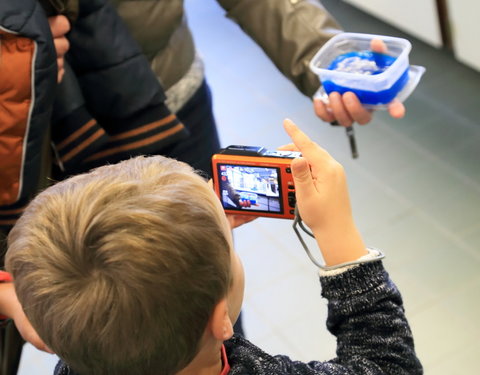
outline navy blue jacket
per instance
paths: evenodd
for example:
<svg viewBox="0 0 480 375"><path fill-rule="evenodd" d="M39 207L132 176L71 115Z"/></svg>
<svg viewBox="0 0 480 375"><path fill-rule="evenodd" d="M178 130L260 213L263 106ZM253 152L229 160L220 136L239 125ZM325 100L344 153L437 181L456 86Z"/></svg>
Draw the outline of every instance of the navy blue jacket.
<svg viewBox="0 0 480 375"><path fill-rule="evenodd" d="M4 103L30 103L13 119L0 117L0 144L5 143L10 147L0 148L0 229L13 225L25 206L36 192L42 168L47 161L43 156L51 138L55 156L54 179L60 179L108 163L112 163L140 154L160 153L162 148L187 136L187 130L169 110L164 103L165 95L162 88L140 48L108 0L78 0L78 9L66 14L77 14L76 18L71 20L72 28L67 37L70 43L70 49L66 56L66 71L63 81L57 86L56 55L46 13L36 0L1 0L0 5L0 31L2 39L2 64L0 74L8 75L8 68L15 69L17 50L10 48L10 55L5 49L11 45L31 43L30 58L22 59L23 69L32 75L23 81L13 78L6 89L13 93L5 99ZM21 85L23 96L15 95Z"/></svg>

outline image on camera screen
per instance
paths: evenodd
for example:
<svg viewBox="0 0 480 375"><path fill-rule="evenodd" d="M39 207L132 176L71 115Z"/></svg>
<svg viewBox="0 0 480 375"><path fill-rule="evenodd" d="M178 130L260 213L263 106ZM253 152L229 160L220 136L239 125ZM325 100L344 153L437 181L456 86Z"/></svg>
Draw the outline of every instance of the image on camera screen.
<svg viewBox="0 0 480 375"><path fill-rule="evenodd" d="M238 165L218 164L218 172L222 204L225 209L229 209L245 211L246 210L265 212L282 213L283 211L281 200L279 169L275 167L261 167L242 165Z"/></svg>

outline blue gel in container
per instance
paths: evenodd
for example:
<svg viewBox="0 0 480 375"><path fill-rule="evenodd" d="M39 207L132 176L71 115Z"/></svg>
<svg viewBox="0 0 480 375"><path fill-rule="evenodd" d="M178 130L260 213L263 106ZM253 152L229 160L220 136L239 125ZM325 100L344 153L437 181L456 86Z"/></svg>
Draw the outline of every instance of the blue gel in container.
<svg viewBox="0 0 480 375"><path fill-rule="evenodd" d="M393 64L396 58L388 55L371 51L356 51L343 54L336 57L327 68L331 70L353 74L370 75L376 75L382 73ZM408 81L409 77L409 69L407 68L398 79L390 88L380 91L376 91L362 90L339 85L329 80L323 82L324 89L329 94L335 91L342 94L346 92L354 92L358 97L361 103L374 105L379 104L386 104L392 101L405 85Z"/></svg>

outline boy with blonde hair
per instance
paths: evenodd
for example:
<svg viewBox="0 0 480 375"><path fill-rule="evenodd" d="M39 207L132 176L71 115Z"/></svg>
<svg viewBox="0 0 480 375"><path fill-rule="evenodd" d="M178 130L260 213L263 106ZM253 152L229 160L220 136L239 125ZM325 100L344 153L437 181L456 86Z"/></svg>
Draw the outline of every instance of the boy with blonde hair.
<svg viewBox="0 0 480 375"><path fill-rule="evenodd" d="M292 123L286 119L285 128L295 144L286 148L301 150L303 157L292 161L299 210L305 223L312 229L329 270L321 270L322 295L329 300L328 328L338 339L337 358L327 362L297 363L284 356L270 356L241 337L233 336L233 326L242 305L244 283L242 266L233 248L230 226L218 199L206 182L185 164L162 157L141 157L98 169L54 185L36 197L10 234L6 268L13 274L17 294L27 316L43 340L61 358L56 374L148 375L289 374L419 374L423 371L414 351L413 340L403 309L400 295L383 268L378 252L366 248L353 220L343 168L325 151L315 144Z"/></svg>

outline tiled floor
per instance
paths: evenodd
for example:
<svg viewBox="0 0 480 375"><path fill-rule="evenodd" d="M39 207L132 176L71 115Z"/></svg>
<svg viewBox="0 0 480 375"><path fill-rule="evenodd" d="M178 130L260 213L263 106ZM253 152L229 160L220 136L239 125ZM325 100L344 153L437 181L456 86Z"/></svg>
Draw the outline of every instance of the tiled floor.
<svg viewBox="0 0 480 375"><path fill-rule="evenodd" d="M282 120L289 116L344 164L348 175L354 213L367 244L381 248L387 253L386 264L393 278L403 292L406 309L415 337L417 350L428 375L476 374L480 365L480 126L480 74L458 63L447 54L425 45L339 1L331 0L322 1L347 30L407 37L414 43L410 63L425 66L427 71L420 85L406 104L408 114L403 120L393 120L384 113L376 113L373 123L356 129L360 158L352 161L344 131L324 124L314 116L310 101L295 90L291 83L278 73L261 51L234 23L225 18L223 10L212 0L187 0L189 15L198 46L206 62L209 81L213 89L216 113L223 145L234 144L262 145L273 148L288 141L281 127ZM246 268L247 286L244 313L247 335L254 342L272 353L285 353L301 360L328 359L334 356L335 341L324 327L326 313L325 302L320 299L315 267L309 261L297 241L288 221L261 219L236 231L235 242ZM50 374L56 360L26 347L20 374Z"/></svg>

